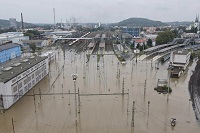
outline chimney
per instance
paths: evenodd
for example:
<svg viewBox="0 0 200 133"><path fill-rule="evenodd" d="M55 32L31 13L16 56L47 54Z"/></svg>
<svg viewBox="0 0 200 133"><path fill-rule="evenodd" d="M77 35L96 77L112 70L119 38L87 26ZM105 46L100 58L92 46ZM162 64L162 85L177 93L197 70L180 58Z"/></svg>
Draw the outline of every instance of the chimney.
<svg viewBox="0 0 200 133"><path fill-rule="evenodd" d="M21 27L22 25L21 29L22 27L22 32L24 32L24 25L23 18L23 14L21 12Z"/></svg>

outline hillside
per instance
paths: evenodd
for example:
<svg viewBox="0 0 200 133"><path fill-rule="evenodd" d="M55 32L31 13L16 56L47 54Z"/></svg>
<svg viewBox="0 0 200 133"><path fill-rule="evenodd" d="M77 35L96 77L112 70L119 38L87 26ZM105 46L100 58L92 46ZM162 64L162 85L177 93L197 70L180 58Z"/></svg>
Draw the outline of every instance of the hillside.
<svg viewBox="0 0 200 133"><path fill-rule="evenodd" d="M9 20L4 20L0 19L0 27L3 28L7 28L11 25L10 24ZM35 25L30 23L26 23L25 21L24 26L25 28L32 27L36 26ZM21 22L17 22L17 27L21 27Z"/></svg>
<svg viewBox="0 0 200 133"><path fill-rule="evenodd" d="M156 26L154 27L161 26L167 26L167 24L160 21L155 21L144 18L131 18L124 20L114 25L119 26L139 26L143 27Z"/></svg>

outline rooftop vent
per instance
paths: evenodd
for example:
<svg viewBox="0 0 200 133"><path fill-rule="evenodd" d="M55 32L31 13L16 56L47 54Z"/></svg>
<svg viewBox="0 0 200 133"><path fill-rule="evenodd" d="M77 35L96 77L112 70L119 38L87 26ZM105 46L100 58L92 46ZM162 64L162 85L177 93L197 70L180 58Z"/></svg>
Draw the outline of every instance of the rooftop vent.
<svg viewBox="0 0 200 133"><path fill-rule="evenodd" d="M21 61L23 62L27 62L29 60L27 59L23 60Z"/></svg>
<svg viewBox="0 0 200 133"><path fill-rule="evenodd" d="M178 54L181 54L182 52L183 51L178 51Z"/></svg>
<svg viewBox="0 0 200 133"><path fill-rule="evenodd" d="M8 71L12 69L12 67L8 67L4 69L2 70L4 71Z"/></svg>
<svg viewBox="0 0 200 133"><path fill-rule="evenodd" d="M20 63L16 63L12 65L12 66L16 67L22 64Z"/></svg>
<svg viewBox="0 0 200 133"><path fill-rule="evenodd" d="M30 56L32 57L28 57L31 59L35 58L35 56Z"/></svg>
<svg viewBox="0 0 200 133"><path fill-rule="evenodd" d="M12 75L14 72L11 72Z"/></svg>

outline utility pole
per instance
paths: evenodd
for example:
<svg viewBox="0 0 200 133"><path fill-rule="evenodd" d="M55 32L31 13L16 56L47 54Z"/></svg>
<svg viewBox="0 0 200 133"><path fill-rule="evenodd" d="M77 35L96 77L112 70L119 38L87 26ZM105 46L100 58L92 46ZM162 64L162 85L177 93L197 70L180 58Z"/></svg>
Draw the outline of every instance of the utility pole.
<svg viewBox="0 0 200 133"><path fill-rule="evenodd" d="M122 95L124 95L124 78L123 76L123 80L122 91Z"/></svg>
<svg viewBox="0 0 200 133"><path fill-rule="evenodd" d="M146 94L146 85L147 79L145 79L144 92L144 97Z"/></svg>
<svg viewBox="0 0 200 133"><path fill-rule="evenodd" d="M70 90L68 90L69 96L69 101L68 105L70 105L70 97L71 93L70 95Z"/></svg>
<svg viewBox="0 0 200 133"><path fill-rule="evenodd" d="M78 113L80 113L80 92L78 87L78 101L79 105L77 106L79 106L79 110Z"/></svg>
<svg viewBox="0 0 200 133"><path fill-rule="evenodd" d="M129 108L128 110L129 104L129 88L128 90L128 96L127 109L127 115L128 113L128 112Z"/></svg>
<svg viewBox="0 0 200 133"><path fill-rule="evenodd" d="M72 76L74 82L74 86L75 96L75 111L76 121L76 125L77 123L77 104L76 91L76 79L79 77L77 76L79 75L75 74L70 75Z"/></svg>
<svg viewBox="0 0 200 133"><path fill-rule="evenodd" d="M148 101L148 114L149 116L149 111L150 101Z"/></svg>
<svg viewBox="0 0 200 133"><path fill-rule="evenodd" d="M12 117L12 121L13 133L15 133L14 120Z"/></svg>
<svg viewBox="0 0 200 133"><path fill-rule="evenodd" d="M62 86L62 98L64 98L63 95L63 83Z"/></svg>
<svg viewBox="0 0 200 133"><path fill-rule="evenodd" d="M132 119L131 126L134 127L134 120L135 108L135 101L133 101L132 114Z"/></svg>

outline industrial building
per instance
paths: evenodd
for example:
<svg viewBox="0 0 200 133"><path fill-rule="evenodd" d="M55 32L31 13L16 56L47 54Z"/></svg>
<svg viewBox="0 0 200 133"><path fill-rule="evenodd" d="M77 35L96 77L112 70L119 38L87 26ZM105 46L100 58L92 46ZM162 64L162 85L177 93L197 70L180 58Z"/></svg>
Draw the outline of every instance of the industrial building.
<svg viewBox="0 0 200 133"><path fill-rule="evenodd" d="M176 50L178 51L171 52L170 59L170 66L172 69L171 76L174 77L180 77L181 73L183 73L184 69L185 71L186 69L189 64L191 52L189 51L182 51Z"/></svg>
<svg viewBox="0 0 200 133"><path fill-rule="evenodd" d="M34 57L34 56L27 59L20 60L11 62L10 64L6 63L5 66L0 68L1 69L0 80L0 109L2 110L7 109L10 107L32 88L34 86L40 81L49 73L49 69L48 58L47 56L41 57L38 56Z"/></svg>
<svg viewBox="0 0 200 133"><path fill-rule="evenodd" d="M0 34L0 44L5 44L3 43L10 42L20 44L20 41L23 40L29 40L29 36L23 36L25 35L21 32L6 32L8 33L4 33Z"/></svg>
<svg viewBox="0 0 200 133"><path fill-rule="evenodd" d="M140 34L140 27L123 27L122 32L123 33L127 33L133 36L134 37L138 37Z"/></svg>
<svg viewBox="0 0 200 133"><path fill-rule="evenodd" d="M21 49L20 45L12 43L6 43L8 44L0 45L0 63L2 63L14 58L15 58L21 55Z"/></svg>

